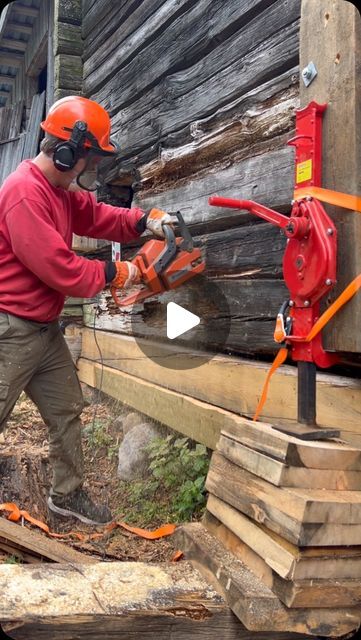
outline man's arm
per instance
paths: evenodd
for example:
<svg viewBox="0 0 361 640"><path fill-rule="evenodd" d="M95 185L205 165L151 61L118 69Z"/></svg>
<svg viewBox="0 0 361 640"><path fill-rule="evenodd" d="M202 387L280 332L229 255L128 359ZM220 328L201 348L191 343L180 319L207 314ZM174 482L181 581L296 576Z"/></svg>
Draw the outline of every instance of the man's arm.
<svg viewBox="0 0 361 640"><path fill-rule="evenodd" d="M97 202L93 194L82 191L69 193L73 210L73 230L77 235L116 241L124 243L136 238L146 229L146 213L137 207L129 209L118 207Z"/></svg>

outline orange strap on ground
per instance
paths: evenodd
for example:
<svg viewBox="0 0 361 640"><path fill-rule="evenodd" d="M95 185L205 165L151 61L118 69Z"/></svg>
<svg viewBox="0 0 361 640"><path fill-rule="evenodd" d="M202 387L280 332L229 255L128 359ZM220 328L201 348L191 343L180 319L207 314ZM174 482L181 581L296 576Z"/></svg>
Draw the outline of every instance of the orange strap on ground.
<svg viewBox="0 0 361 640"><path fill-rule="evenodd" d="M354 211L361 212L361 197L318 187L309 186L311 187L305 187L297 188L294 192L294 199L297 200L307 196L311 196L329 204L342 207Z"/></svg>
<svg viewBox="0 0 361 640"><path fill-rule="evenodd" d="M8 520L16 522L22 518L39 528L52 537L58 538L75 537L82 541L92 539L100 538L113 529L119 527L124 529L140 537L150 540L155 540L173 534L176 528L175 524L167 524L153 531L151 531L127 525L126 523L117 521L105 526L103 533L85 534L75 531L64 533L57 533L51 532L48 526L41 521L34 518L25 510L20 510L18 506L14 503L4 503L0 505L0 511L9 511Z"/></svg>

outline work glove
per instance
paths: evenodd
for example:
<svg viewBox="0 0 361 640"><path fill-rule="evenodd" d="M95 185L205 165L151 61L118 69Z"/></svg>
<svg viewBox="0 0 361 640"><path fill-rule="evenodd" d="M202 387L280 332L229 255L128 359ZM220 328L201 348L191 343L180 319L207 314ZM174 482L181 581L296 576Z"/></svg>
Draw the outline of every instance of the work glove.
<svg viewBox="0 0 361 640"><path fill-rule="evenodd" d="M147 215L146 224L146 228L150 230L154 235L164 239L164 232L162 226L164 224L172 224L172 219L171 215L159 209L153 208Z"/></svg>
<svg viewBox="0 0 361 640"><path fill-rule="evenodd" d="M140 283L141 277L140 272L138 268L134 263L127 261L117 261L110 264L115 268L115 275L110 282L110 286L117 288L115 289L127 288L135 284Z"/></svg>

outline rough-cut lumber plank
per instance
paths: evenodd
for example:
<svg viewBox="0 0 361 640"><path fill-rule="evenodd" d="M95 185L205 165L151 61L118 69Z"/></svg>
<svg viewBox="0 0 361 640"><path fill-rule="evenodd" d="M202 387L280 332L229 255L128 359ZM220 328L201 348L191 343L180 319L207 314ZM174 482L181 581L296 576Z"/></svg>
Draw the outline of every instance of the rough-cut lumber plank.
<svg viewBox="0 0 361 640"><path fill-rule="evenodd" d="M208 491L258 522L262 523L291 542L301 546L329 546L358 545L361 533L361 492L335 492L324 490L301 490L275 487L233 464L217 453L213 453L206 484Z"/></svg>
<svg viewBox="0 0 361 640"><path fill-rule="evenodd" d="M273 591L287 607L298 608L320 608L360 606L361 584L359 579L323 579L322 570L316 579L298 580L286 580L280 577L268 566L266 562L249 547L240 540L225 525L210 514L206 512L203 524L225 547L229 551L245 564L261 581Z"/></svg>
<svg viewBox="0 0 361 640"><path fill-rule="evenodd" d="M22 527L19 525L9 521L4 518L0 518L0 537L16 544L29 552L33 552L37 555L52 561L59 563L82 563L86 564L95 562L94 559L67 546L63 543L57 541L26 527Z"/></svg>
<svg viewBox="0 0 361 640"><path fill-rule="evenodd" d="M331 469L323 470L286 465L282 462L248 447L226 435L221 435L217 448L220 453L232 462L259 477L277 486L284 487L294 487L310 489L327 489L340 491L351 490L361 491L361 471L352 471Z"/></svg>
<svg viewBox="0 0 361 640"><path fill-rule="evenodd" d="M215 448L219 435L222 417L217 408L194 399L157 386L119 371L93 364L82 358L77 363L80 380L93 387L100 387L100 380L102 391L126 404L181 433L211 448Z"/></svg>
<svg viewBox="0 0 361 640"><path fill-rule="evenodd" d="M302 70L312 59L318 71L317 76L307 89L300 81L300 93L301 107L313 100L329 104L324 116L322 169L323 187L357 195L361 194L361 155L359 117L361 106L361 88L359 80L359 62L361 54L361 17L356 7L350 2L340 2L336 0L302 0L300 35L300 66ZM327 207L335 222L339 232L338 240L339 244L337 268L337 284L330 296L330 301L338 296L345 287L361 270L361 255L359 249L359 242L361 231L361 216L341 208ZM332 350L355 352L361 352L361 337L359 329L361 320L361 297L357 294L325 329L325 345ZM342 127L337 126L342 121Z"/></svg>
<svg viewBox="0 0 361 640"><path fill-rule="evenodd" d="M165 342L146 342L148 351L155 360L148 358L140 348L145 342L141 339L97 330L97 337L101 350L104 363L113 368L239 414L252 417L256 408L270 364L226 356L216 355L204 365L205 353ZM315 443L311 445L271 429L270 425L257 424L232 415L232 421L227 423L237 425L231 432L233 436L241 438L248 447L256 448L255 443L259 442L259 450L293 466L301 465L324 469L337 468L355 470L361 469L361 453L349 447L340 447L332 443ZM361 380L319 373L317 377L317 418L319 426L342 428L344 438L347 431L360 433L361 415ZM297 412L297 370L290 366L283 366L272 377L267 401L262 415L263 419L275 423L296 420ZM82 357L99 362L99 353L94 338L94 319L83 332ZM104 325L100 316L95 323L98 329L112 329L111 323ZM223 421L222 428L226 430L226 422L230 419L219 414ZM189 369L186 362L194 364L198 360L199 366ZM185 368L187 374L179 375Z"/></svg>
<svg viewBox="0 0 361 640"><path fill-rule="evenodd" d="M361 470L361 449L348 446L340 442L303 442L296 438L277 430L277 426L268 425L244 419L226 427L222 431L225 435L249 447L274 458L290 466L320 469Z"/></svg>
<svg viewBox="0 0 361 640"><path fill-rule="evenodd" d="M187 559L210 581L222 592L229 605L237 616L248 629L255 630L283 631L290 630L300 633L334 637L338 636L358 628L361 614L360 610L356 608L335 609L289 609L240 561L227 551L223 545L200 524L194 523L179 528L176 533L177 544L184 552Z"/></svg>
<svg viewBox="0 0 361 640"><path fill-rule="evenodd" d="M113 562L90 565L60 565L29 567L0 565L0 585L2 596L0 606L0 619L3 629L15 640L27 640L31 638L62 640L76 637L97 640L105 638L125 638L135 640L140 638L165 640L178 639L216 640L220 637L225 640L252 640L253 636L235 618L220 595L215 592L188 563L155 565L140 563ZM254 639L266 640L266 636L262 634ZM276 635L271 635L270 640L276 640Z"/></svg>
<svg viewBox="0 0 361 640"><path fill-rule="evenodd" d="M243 561L249 556L245 554L245 548L251 549L257 557L261 558L271 569L281 577L288 580L309 580L321 578L328 579L361 578L361 546L300 548L292 544L263 525L254 521L213 495L209 495L207 503L207 516L204 524L208 526L211 518L220 522L231 532L235 535L238 541L244 543L244 547L239 547L240 557Z"/></svg>

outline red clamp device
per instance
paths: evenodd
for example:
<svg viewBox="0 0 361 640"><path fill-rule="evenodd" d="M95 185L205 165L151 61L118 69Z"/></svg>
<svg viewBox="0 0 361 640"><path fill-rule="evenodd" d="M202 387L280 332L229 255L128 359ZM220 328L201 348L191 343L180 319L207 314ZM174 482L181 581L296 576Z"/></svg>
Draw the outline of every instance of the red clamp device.
<svg viewBox="0 0 361 640"><path fill-rule="evenodd" d="M336 279L337 234L335 226L319 200L307 196L293 201L290 218L253 201L241 200L212 196L209 200L209 205L246 210L282 229L288 239L283 260L283 269L284 279L291 298L282 305L277 318L275 334L275 341L290 344L292 358L297 361L313 362L321 367L328 367L338 362L338 356L324 351L320 332L312 341L305 341L320 314L320 301L334 286ZM311 102L305 109L296 111L296 136L287 143L296 147L295 190L299 187L320 186L321 178L322 126L322 114L327 106Z"/></svg>

